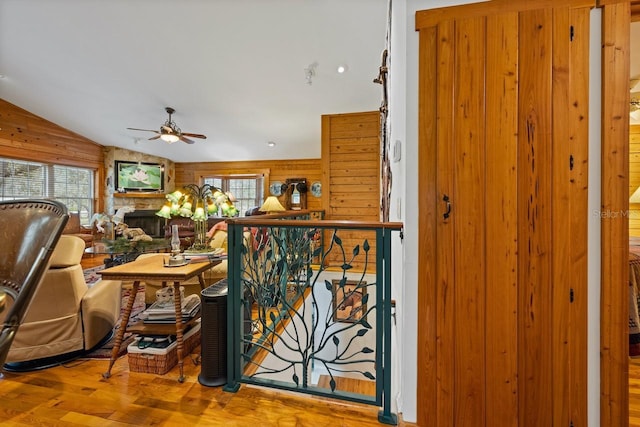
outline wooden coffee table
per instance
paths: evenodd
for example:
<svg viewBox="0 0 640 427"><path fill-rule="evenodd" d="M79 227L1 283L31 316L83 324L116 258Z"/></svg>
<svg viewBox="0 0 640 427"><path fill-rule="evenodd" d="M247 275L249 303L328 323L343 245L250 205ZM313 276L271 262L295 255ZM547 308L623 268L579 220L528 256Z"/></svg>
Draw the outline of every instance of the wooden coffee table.
<svg viewBox="0 0 640 427"><path fill-rule="evenodd" d="M133 288L128 300L116 337L109 364L108 370L102 376L108 379L111 375L111 369L115 362L122 343L123 336L127 329L128 322L140 282L146 280L161 281L165 283L173 283L175 299L175 310L176 316L175 329L170 325L175 331L177 339L177 350L179 369L179 382L184 382L183 367L183 328L180 290L180 283L197 276L202 290L205 288L203 273L220 262L222 260L210 259L201 260L197 262L193 261L183 266L175 267L164 267L164 261L170 255L159 255L145 258L99 271L104 279L117 280L133 280ZM144 325L152 333L167 333L167 325ZM160 326L162 331L151 330L156 326Z"/></svg>

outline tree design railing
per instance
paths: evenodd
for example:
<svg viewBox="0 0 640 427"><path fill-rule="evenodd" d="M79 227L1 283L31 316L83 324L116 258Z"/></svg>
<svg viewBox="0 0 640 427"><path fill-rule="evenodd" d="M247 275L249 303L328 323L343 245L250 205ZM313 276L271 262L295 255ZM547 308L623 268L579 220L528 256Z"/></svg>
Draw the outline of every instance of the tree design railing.
<svg viewBox="0 0 640 427"><path fill-rule="evenodd" d="M396 424L396 416L390 412L391 332L390 262L391 232L401 230L400 223L369 223L309 220L303 211L295 218L284 216L229 220L229 273L228 382L225 390L236 391L242 382L381 406L380 422Z"/></svg>

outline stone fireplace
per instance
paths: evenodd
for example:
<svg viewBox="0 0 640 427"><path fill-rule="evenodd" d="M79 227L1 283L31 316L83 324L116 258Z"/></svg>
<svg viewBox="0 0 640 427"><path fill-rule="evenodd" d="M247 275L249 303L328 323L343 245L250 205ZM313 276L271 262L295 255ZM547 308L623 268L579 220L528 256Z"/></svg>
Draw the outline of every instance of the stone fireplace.
<svg viewBox="0 0 640 427"><path fill-rule="evenodd" d="M144 210L136 210L133 212L125 214L124 221L129 228L141 228L148 235L155 238L160 238L164 237L164 233L165 219L154 214L157 210Z"/></svg>

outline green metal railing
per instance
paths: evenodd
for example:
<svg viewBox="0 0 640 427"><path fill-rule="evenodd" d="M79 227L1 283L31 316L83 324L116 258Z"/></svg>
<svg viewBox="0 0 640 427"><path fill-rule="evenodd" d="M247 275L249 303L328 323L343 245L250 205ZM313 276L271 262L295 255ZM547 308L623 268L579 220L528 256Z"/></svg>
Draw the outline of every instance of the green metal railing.
<svg viewBox="0 0 640 427"><path fill-rule="evenodd" d="M303 210L295 215L271 215L228 220L228 346L227 351L228 377L225 391L237 391L241 382L380 406L379 421L389 424L397 424L397 417L391 411L391 239L393 231L401 231L402 223L384 223L314 220L308 219L313 213Z"/></svg>

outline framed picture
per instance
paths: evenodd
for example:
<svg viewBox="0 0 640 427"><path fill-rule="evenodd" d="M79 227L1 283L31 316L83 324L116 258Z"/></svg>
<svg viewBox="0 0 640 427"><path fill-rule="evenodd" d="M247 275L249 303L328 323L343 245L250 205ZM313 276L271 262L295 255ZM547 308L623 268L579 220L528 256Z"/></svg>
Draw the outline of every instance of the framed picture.
<svg viewBox="0 0 640 427"><path fill-rule="evenodd" d="M123 161L115 161L115 187L117 191L163 192L164 190L164 166L160 164Z"/></svg>
<svg viewBox="0 0 640 427"><path fill-rule="evenodd" d="M343 288L340 285L341 280L336 279L332 280L333 290L333 322L343 322L354 323L360 320L366 312L366 304L363 299L366 293L366 282L358 281L346 281Z"/></svg>
<svg viewBox="0 0 640 427"><path fill-rule="evenodd" d="M303 210L307 209L307 187L306 178L288 178L282 188L285 195L284 206L286 210Z"/></svg>

